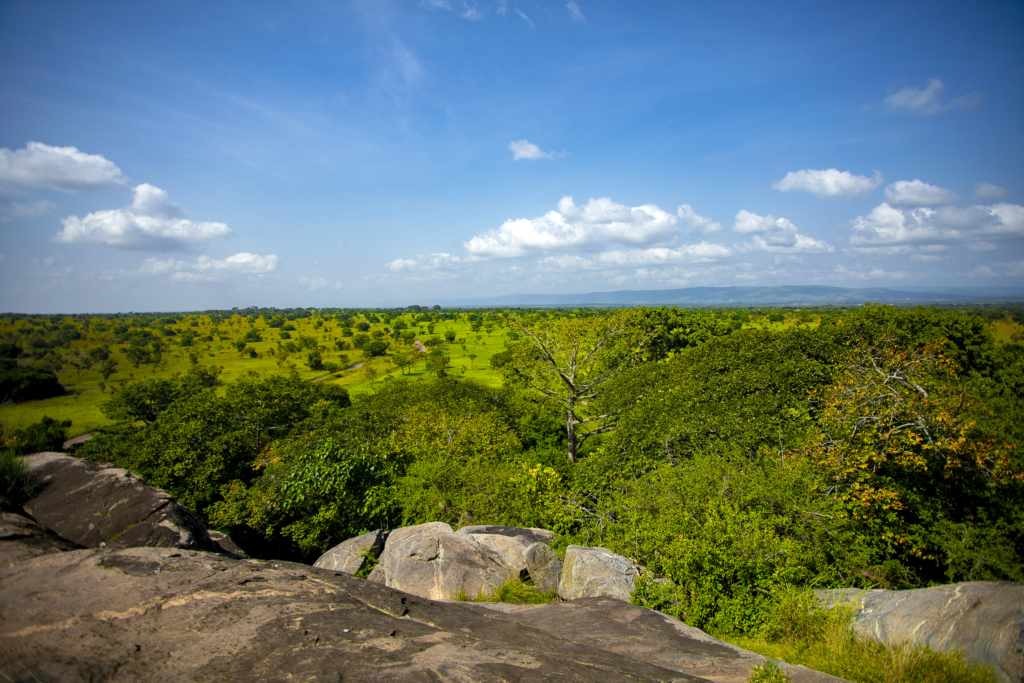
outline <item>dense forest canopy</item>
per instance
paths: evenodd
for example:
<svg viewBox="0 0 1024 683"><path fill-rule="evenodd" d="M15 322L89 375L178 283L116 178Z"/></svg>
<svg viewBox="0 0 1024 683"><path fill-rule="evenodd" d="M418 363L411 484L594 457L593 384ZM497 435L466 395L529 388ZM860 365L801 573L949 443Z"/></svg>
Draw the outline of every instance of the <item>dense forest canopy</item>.
<svg viewBox="0 0 1024 683"><path fill-rule="evenodd" d="M130 469L169 492L256 556L310 560L339 541L368 530L438 520L456 525L493 523L550 528L562 543L600 545L634 558L648 569L636 600L721 632L755 632L785 591L832 586L910 587L965 580L1024 580L1024 354L1022 309L948 310L867 305L856 309L587 309L263 309L113 316L4 316L0 323L3 374L5 447L21 451L58 446L73 425L94 435L75 452Z"/></svg>

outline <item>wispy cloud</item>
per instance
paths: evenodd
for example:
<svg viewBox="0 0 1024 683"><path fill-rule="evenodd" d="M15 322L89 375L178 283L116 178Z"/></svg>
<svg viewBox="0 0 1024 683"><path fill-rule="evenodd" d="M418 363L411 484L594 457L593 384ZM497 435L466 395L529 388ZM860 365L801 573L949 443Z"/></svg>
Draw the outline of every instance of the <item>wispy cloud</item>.
<svg viewBox="0 0 1024 683"><path fill-rule="evenodd" d="M911 181L898 181L886 187L885 192L885 197L888 203L905 206L937 206L954 203L959 199L958 195L950 190L923 182L918 179Z"/></svg>
<svg viewBox="0 0 1024 683"><path fill-rule="evenodd" d="M552 152L545 152L541 148L525 139L510 142L508 148L513 152L513 161L524 159L527 160L552 159L565 155Z"/></svg>
<svg viewBox="0 0 1024 683"><path fill-rule="evenodd" d="M566 3L566 7L569 13L570 19L575 22L583 22L587 21L578 5L572 0Z"/></svg>
<svg viewBox="0 0 1024 683"><path fill-rule="evenodd" d="M979 106L984 98L984 93L977 91L953 99L945 103L941 102L941 94L945 87L942 81L938 79L930 79L925 87L904 87L886 98L885 102L891 110L900 111L924 116L928 116L938 113L959 109L973 108Z"/></svg>
<svg viewBox="0 0 1024 683"><path fill-rule="evenodd" d="M199 256L195 262L191 263L181 260L160 260L154 257L145 260L137 271L144 275L168 275L173 282L221 282L227 280L230 275L262 276L275 271L278 265L278 257L273 254L263 256L246 252L242 252L223 259L215 259L205 256Z"/></svg>
<svg viewBox="0 0 1024 683"><path fill-rule="evenodd" d="M530 17L525 14L522 10L517 8L516 11L521 18L528 23L531 28L535 28L534 22L532 21Z"/></svg>

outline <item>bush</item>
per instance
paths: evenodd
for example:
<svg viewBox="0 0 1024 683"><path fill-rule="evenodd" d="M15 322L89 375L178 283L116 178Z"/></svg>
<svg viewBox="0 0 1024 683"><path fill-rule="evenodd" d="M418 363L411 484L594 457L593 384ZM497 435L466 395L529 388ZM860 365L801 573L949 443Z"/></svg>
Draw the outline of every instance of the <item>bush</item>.
<svg viewBox="0 0 1024 683"><path fill-rule="evenodd" d="M30 400L38 400L63 395L65 390L58 380L56 375L53 371L31 366L21 366L0 371L0 403L18 403Z"/></svg>
<svg viewBox="0 0 1024 683"><path fill-rule="evenodd" d="M22 457L10 449L2 449L0 453L0 497L5 498L19 505L30 498L31 498L40 485L25 463Z"/></svg>
<svg viewBox="0 0 1024 683"><path fill-rule="evenodd" d="M13 430L3 438L4 447L19 455L48 451L60 451L67 438L67 433L72 424L72 420L57 421L45 415L39 422L20 429Z"/></svg>

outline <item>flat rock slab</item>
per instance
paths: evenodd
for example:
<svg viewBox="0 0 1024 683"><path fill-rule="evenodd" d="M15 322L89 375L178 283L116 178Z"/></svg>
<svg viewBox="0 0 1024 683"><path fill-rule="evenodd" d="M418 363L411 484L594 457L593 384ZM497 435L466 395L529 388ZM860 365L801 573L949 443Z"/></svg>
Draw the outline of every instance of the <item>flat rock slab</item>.
<svg viewBox="0 0 1024 683"><path fill-rule="evenodd" d="M42 489L22 506L39 524L55 532L64 538L85 547L169 547L214 551L218 549L209 536L203 523L188 509L178 503L163 490L150 486L141 478L123 469L58 453L38 453L25 458L27 464L43 483Z"/></svg>
<svg viewBox="0 0 1024 683"><path fill-rule="evenodd" d="M1002 683L1019 683L1024 680L1024 584L1008 582L967 582L927 588L897 591L851 589L817 590L816 595L824 605L855 603L859 608L854 617L854 630L859 634L883 643L914 643L938 651L960 651L966 659L991 667Z"/></svg>
<svg viewBox="0 0 1024 683"><path fill-rule="evenodd" d="M722 683L747 683L752 667L766 663L765 657L713 638L702 631L664 614L609 598L582 598L577 600L541 605L515 605L495 603L471 603L470 608L501 612L526 627L548 632L553 636L587 644L594 648L624 655L684 674ZM835 683L843 680L800 666L781 664L783 669L795 683Z"/></svg>
<svg viewBox="0 0 1024 683"><path fill-rule="evenodd" d="M541 542L549 544L554 543L555 538L555 534L548 530L537 528L531 528L491 525L479 525L477 526L469 526L460 528L456 533L461 534L489 534L512 537L519 537L527 539L532 543Z"/></svg>
<svg viewBox="0 0 1024 683"><path fill-rule="evenodd" d="M91 549L45 554L0 570L0 680L51 682L152 681L223 683L237 681L531 681L694 681L705 680L622 653L618 653L523 623L518 617L425 600L350 576L290 563L231 559L210 553L166 548Z"/></svg>

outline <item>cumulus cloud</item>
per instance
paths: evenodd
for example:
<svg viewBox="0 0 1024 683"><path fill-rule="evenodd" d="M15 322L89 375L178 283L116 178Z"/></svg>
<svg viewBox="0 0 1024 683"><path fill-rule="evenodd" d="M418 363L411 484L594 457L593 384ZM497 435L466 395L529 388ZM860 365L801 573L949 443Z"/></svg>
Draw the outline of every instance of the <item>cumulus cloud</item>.
<svg viewBox="0 0 1024 683"><path fill-rule="evenodd" d="M71 216L62 220L63 229L53 237L54 241L69 243L91 243L123 249L168 252L191 252L200 243L231 234L227 224L216 222L195 222L187 219L181 207L171 201L164 190L148 184L141 184L133 189L134 199L131 205L118 209L93 212L82 218Z"/></svg>
<svg viewBox="0 0 1024 683"><path fill-rule="evenodd" d="M925 207L910 209L894 207L887 203L882 203L865 216L861 216L852 221L850 243L852 247L865 247L885 245L916 244L1015 238L1024 237L1024 206L1002 203L990 206L975 205L968 207L943 207L936 209Z"/></svg>
<svg viewBox="0 0 1024 683"><path fill-rule="evenodd" d="M571 20L575 22L585 22L586 19L577 4L572 0L566 3L566 7L569 13Z"/></svg>
<svg viewBox="0 0 1024 683"><path fill-rule="evenodd" d="M937 206L954 203L959 199L958 195L950 190L940 187L931 185L920 180L916 179L912 181L898 181L885 188L885 198L888 203L906 206Z"/></svg>
<svg viewBox="0 0 1024 683"><path fill-rule="evenodd" d="M45 214L55 209L56 205L47 201L34 201L29 203L13 202L0 202L0 222L7 222L19 218L30 218Z"/></svg>
<svg viewBox="0 0 1024 683"><path fill-rule="evenodd" d="M525 139L510 142L508 148L513 152L513 161L524 159L528 160L551 159L561 156L554 152L545 152L536 145Z"/></svg>
<svg viewBox="0 0 1024 683"><path fill-rule="evenodd" d="M224 281L232 274L256 276L269 274L277 269L278 257L273 254L265 256L246 252L241 252L223 259L215 259L205 256L199 256L195 262L191 263L181 260L161 260L154 257L145 260L137 271L145 275L170 275L171 281L184 282L213 282Z"/></svg>
<svg viewBox="0 0 1024 683"><path fill-rule="evenodd" d="M771 214L763 216L741 209L737 214L733 230L738 233L752 236L751 240L743 247L747 249L777 253L825 253L835 251L832 246L823 241L801 234L796 225L784 218L775 219Z"/></svg>
<svg viewBox="0 0 1024 683"><path fill-rule="evenodd" d="M900 110L910 113L927 116L942 112L958 109L971 108L979 106L984 97L984 93L978 91L956 98L945 103L941 103L941 94L944 88L943 82L938 79L930 79L925 87L904 87L886 98L885 103L893 110Z"/></svg>
<svg viewBox="0 0 1024 683"><path fill-rule="evenodd" d="M715 233L721 230L722 226L720 223L714 221L710 218L698 215L688 204L684 204L677 208L677 216L687 225L686 232L689 234L699 233L707 235Z"/></svg>
<svg viewBox="0 0 1024 683"><path fill-rule="evenodd" d="M853 174L849 172L832 168L823 170L806 169L787 173L784 178L773 184L773 188L783 192L798 190L808 192L820 197L835 198L860 199L868 194L883 182L883 176L876 170L873 178Z"/></svg>
<svg viewBox="0 0 1024 683"><path fill-rule="evenodd" d="M973 198L978 201L998 201L1004 199L1009 195L1005 188L986 182L982 182L974 186L973 191Z"/></svg>
<svg viewBox="0 0 1024 683"><path fill-rule="evenodd" d="M463 245L474 256L507 258L524 256L535 252L594 247L605 242L619 242L637 244L647 244L663 240L675 232L678 221L677 217L653 205L629 207L613 202L610 198L590 199L585 207L578 207L569 195L559 201L557 209L535 219L509 219L498 228L474 237Z"/></svg>
<svg viewBox="0 0 1024 683"><path fill-rule="evenodd" d="M37 142L28 142L25 149L15 150L0 147L0 183L35 189L51 189L69 193L92 191L124 186L125 182L122 172L114 163L99 155L83 153L74 147L56 147Z"/></svg>

